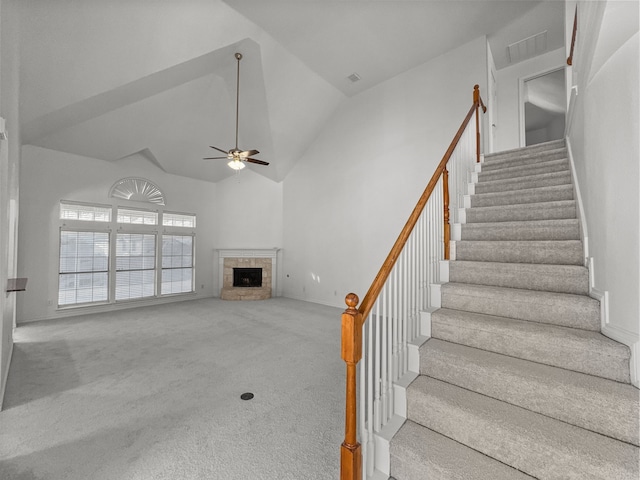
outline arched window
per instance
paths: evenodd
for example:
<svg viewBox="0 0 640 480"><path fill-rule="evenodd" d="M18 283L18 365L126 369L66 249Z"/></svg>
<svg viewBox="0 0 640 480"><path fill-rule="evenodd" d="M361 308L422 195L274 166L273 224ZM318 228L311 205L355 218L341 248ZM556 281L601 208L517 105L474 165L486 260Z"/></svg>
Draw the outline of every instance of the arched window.
<svg viewBox="0 0 640 480"><path fill-rule="evenodd" d="M119 180L111 187L109 196L115 198L151 203L159 205L165 205L165 198L163 192L154 184L148 180L141 178L130 177Z"/></svg>

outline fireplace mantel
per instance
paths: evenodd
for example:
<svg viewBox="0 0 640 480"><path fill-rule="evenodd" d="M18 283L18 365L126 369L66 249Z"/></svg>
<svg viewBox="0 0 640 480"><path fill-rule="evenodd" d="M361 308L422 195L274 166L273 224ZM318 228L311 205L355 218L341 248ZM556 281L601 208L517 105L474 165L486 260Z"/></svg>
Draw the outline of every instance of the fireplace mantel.
<svg viewBox="0 0 640 480"><path fill-rule="evenodd" d="M217 249L218 254L219 258L241 258L245 257L268 258L277 258L277 252L281 249L275 248L271 249Z"/></svg>
<svg viewBox="0 0 640 480"><path fill-rule="evenodd" d="M268 249L249 249L229 248L227 249L217 249L218 263L218 285L220 288L220 297L227 299L256 299L255 294L260 298L267 298L276 296L277 288L277 258L278 248ZM269 283L271 288L265 292L267 296L262 296L254 289L249 288L244 292L239 290L234 294L230 294L229 290L231 287L225 284L225 268L232 266L266 266L270 273ZM251 297L245 297L245 293L253 296ZM242 287L234 287L234 289L238 289Z"/></svg>

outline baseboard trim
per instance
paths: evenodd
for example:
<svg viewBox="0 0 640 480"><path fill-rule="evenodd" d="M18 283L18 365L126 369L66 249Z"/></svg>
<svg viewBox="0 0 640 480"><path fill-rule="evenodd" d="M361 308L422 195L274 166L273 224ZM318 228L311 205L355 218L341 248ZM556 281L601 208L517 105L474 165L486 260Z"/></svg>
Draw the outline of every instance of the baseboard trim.
<svg viewBox="0 0 640 480"><path fill-rule="evenodd" d="M640 336L621 327L610 324L609 311L609 296L607 291L603 292L591 287L589 295L600 302L601 318L601 333L611 339L628 346L631 354L630 363L630 379L632 384L640 389Z"/></svg>
<svg viewBox="0 0 640 480"><path fill-rule="evenodd" d="M565 138L565 143L567 150L567 156L570 164L571 174L573 181L574 198L576 199L577 213L579 220L580 235L583 241L583 255L585 262L585 266L589 256L588 239L588 231L585 212L577 176L577 172L574 159L570 140L567 135Z"/></svg>
<svg viewBox="0 0 640 480"><path fill-rule="evenodd" d="M428 309L420 312L420 336L426 338L431 338L431 313L437 309L433 308L432 309Z"/></svg>
<svg viewBox="0 0 640 480"><path fill-rule="evenodd" d="M418 375L418 373L412 372L407 372L404 376L394 383L393 387L394 401L394 415L389 421L378 433L374 433L373 439L375 456L374 459L374 472L373 476L366 476L368 480L380 478L388 478L390 471L390 443L395 435L405 422L407 415L406 408L407 402L406 397L406 391L409 386ZM379 474L385 475L378 478Z"/></svg>
<svg viewBox="0 0 640 480"><path fill-rule="evenodd" d="M435 309L441 308L441 289L442 283L436 283L434 284L430 284L429 287L430 291L431 307Z"/></svg>
<svg viewBox="0 0 640 480"><path fill-rule="evenodd" d="M590 283L589 293L589 297L593 298L599 302L600 306L600 318L601 330L604 330L609 324L609 299L608 292L603 292L595 288L594 289ZM590 278L592 274L590 270Z"/></svg>
<svg viewBox="0 0 640 480"><path fill-rule="evenodd" d="M0 412L3 408L4 399L10 366L12 361L12 357L14 348L14 342L13 339L10 343L8 358L8 361L4 371L2 373L2 382L0 390Z"/></svg>
<svg viewBox="0 0 640 480"><path fill-rule="evenodd" d="M627 345L630 349L631 356L630 359L630 378L631 382L636 388L640 388L640 337L636 334L625 329L614 325L609 324L602 327L601 333L607 337L620 343Z"/></svg>

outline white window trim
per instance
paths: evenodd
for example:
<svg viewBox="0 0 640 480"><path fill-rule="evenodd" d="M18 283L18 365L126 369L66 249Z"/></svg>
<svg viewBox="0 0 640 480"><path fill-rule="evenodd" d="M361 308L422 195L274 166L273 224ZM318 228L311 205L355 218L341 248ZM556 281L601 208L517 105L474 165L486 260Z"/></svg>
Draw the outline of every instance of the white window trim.
<svg viewBox="0 0 640 480"><path fill-rule="evenodd" d="M60 200L59 204L65 204L98 207L111 209L111 222L89 220L67 219L60 218L60 205L57 211L58 220L57 247L56 287L55 298L58 298L60 286L60 251L61 231L77 231L109 233L109 269L108 273L109 289L109 297L107 301L62 305L56 303L58 311L82 308L140 302L147 302L164 298L195 295L196 291L195 279L196 275L196 241L197 217L196 213L168 211L165 213L193 216L195 220L195 227L171 226L163 225L164 209L160 208L156 209L142 208L135 206L118 204L108 205L98 203ZM117 234L155 234L156 240L155 271L155 291L153 296L122 300L115 300L116 274L116 256ZM162 294L162 235L192 236L192 290L188 292ZM153 225L143 224L117 223L118 209L135 210L157 213L157 224Z"/></svg>

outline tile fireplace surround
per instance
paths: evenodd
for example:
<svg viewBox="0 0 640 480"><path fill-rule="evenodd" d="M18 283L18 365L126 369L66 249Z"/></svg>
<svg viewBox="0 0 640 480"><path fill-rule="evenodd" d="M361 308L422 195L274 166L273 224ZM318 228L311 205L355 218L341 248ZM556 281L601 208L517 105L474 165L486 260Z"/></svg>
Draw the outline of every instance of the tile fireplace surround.
<svg viewBox="0 0 640 480"><path fill-rule="evenodd" d="M219 249L218 254L218 284L222 286L220 292L220 298L224 300L261 300L275 297L277 272L276 266L277 254L278 249ZM262 287L233 287L233 268L262 268Z"/></svg>

